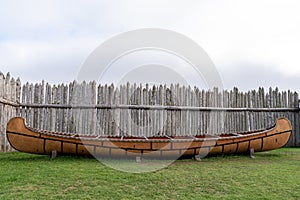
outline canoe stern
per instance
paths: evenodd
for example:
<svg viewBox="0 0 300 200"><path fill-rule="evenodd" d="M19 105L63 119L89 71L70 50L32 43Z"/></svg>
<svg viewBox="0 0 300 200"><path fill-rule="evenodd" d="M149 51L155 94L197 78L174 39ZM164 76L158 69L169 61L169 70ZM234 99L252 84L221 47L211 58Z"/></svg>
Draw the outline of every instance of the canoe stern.
<svg viewBox="0 0 300 200"><path fill-rule="evenodd" d="M43 154L44 152L44 141L40 136L40 134L34 132L27 129L25 123L25 119L20 117L15 117L10 120L7 125L6 130L6 135L9 142L12 147L17 150L23 152L25 152L37 154Z"/></svg>

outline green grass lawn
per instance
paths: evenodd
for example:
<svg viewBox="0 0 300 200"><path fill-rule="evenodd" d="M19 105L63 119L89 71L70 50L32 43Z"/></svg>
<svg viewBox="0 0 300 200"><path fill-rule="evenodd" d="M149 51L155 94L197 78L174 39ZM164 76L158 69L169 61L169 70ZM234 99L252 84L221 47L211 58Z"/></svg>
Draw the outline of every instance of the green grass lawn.
<svg viewBox="0 0 300 200"><path fill-rule="evenodd" d="M52 160L47 156L34 155L16 152L0 154L0 199L123 199L300 199L300 148L285 148L277 150L255 154L256 158L252 159L246 156L231 156L206 158L199 162L190 159L177 161L165 168L158 171L138 174L121 172L108 167L97 160L92 158L76 157L58 157ZM118 161L120 165L126 165L128 161ZM149 162L136 164L147 167Z"/></svg>

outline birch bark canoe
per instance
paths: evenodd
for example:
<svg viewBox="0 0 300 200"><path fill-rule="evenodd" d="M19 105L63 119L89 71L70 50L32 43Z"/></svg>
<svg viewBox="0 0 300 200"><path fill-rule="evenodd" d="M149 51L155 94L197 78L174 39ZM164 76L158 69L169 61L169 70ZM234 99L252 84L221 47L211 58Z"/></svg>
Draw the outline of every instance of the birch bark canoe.
<svg viewBox="0 0 300 200"><path fill-rule="evenodd" d="M172 137L116 137L107 137L91 135L85 135L66 133L62 133L37 130L27 126L24 119L20 117L15 117L10 120L7 125L7 138L13 148L19 151L28 153L50 155L52 151L56 151L61 155L89 155L105 157L119 157L136 156L156 158L178 158L200 156L202 157L215 155L234 154L246 153L251 149L257 152L272 150L282 147L288 142L292 130L290 122L285 118L278 118L275 125L266 129L247 132L209 136L205 136L201 135L192 137L188 136Z"/></svg>

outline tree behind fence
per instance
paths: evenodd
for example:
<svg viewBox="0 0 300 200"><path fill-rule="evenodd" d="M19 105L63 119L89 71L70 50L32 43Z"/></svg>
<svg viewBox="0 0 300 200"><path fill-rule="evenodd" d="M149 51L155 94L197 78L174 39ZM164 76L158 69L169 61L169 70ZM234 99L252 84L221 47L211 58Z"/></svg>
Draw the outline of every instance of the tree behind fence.
<svg viewBox="0 0 300 200"><path fill-rule="evenodd" d="M142 136L165 135L172 136L213 134L239 132L265 128L273 125L277 117L287 117L292 123L294 133L290 139L288 146L300 146L298 99L298 94L290 91L280 91L276 88L266 91L262 88L246 92L242 92L237 89L220 91L216 88L212 90L205 90L177 85L169 85L145 86L134 84L121 85L117 87L113 85L98 85L94 82L77 84L75 81L67 85L52 85L43 83L33 84L27 83L21 87L20 80L16 81L9 76L5 77L1 75L0 80L1 142L1 151L9 150L5 135L5 127L8 119L14 116L22 116L26 119L27 124L35 128L52 131L117 136L129 135L134 136Z"/></svg>

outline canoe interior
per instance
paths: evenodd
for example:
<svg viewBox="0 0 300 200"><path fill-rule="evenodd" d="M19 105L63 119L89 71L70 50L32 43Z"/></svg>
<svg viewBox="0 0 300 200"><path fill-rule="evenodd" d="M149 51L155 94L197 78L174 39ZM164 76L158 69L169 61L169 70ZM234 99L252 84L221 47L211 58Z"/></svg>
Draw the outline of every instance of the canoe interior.
<svg viewBox="0 0 300 200"><path fill-rule="evenodd" d="M109 137L90 135L85 135L66 133L61 133L37 130L26 126L25 120L19 116L10 120L7 125L7 137L12 147L19 151L37 154L50 154L54 151L61 155L91 155L99 157L134 157L139 156L153 158L171 158L173 159L197 156L201 157L226 154L236 154L245 153L252 149L257 152L270 150L279 148L283 146L288 142L291 132L291 123L285 118L279 118L274 126L266 129L240 133L224 134L217 136L208 135L204 136L193 136L195 137L186 136L175 137L159 136L146 138L144 137L130 137L126 136L120 137Z"/></svg>

